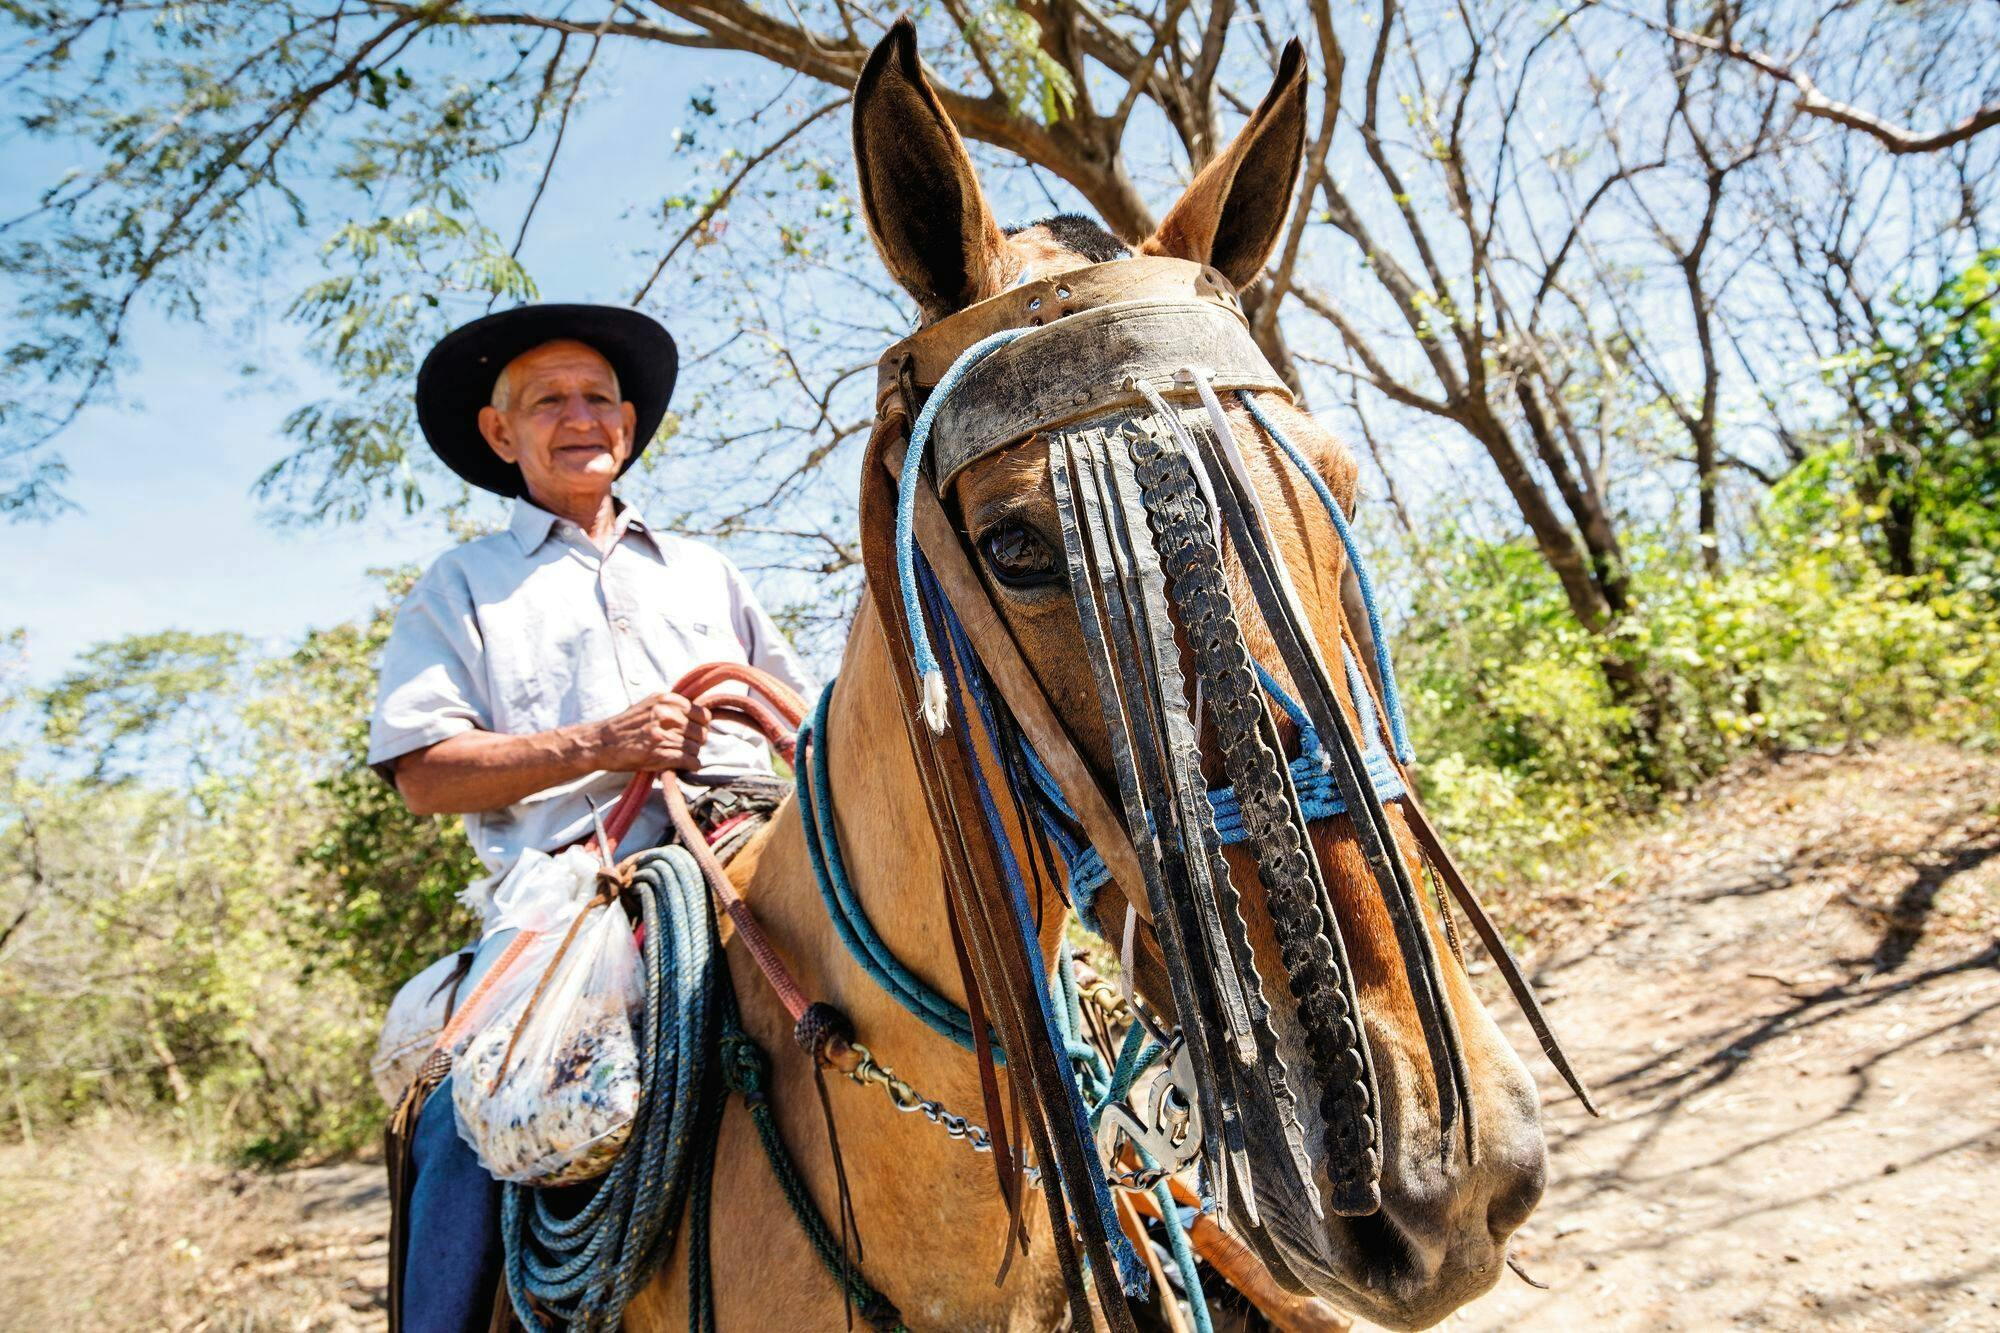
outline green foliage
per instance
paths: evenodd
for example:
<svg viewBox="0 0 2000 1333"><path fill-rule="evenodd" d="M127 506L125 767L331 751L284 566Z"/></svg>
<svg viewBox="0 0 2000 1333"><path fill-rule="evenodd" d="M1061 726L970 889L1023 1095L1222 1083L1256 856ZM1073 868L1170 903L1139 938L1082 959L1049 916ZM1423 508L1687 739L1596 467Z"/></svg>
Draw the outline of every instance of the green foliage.
<svg viewBox="0 0 2000 1333"><path fill-rule="evenodd" d="M46 758L36 761L23 743L0 747L0 1054L18 1112L36 1122L80 1117L102 1107L164 1110L196 1141L266 1165L366 1143L382 1115L366 1070L385 1000L402 979L467 938L474 926L452 897L480 868L454 822L412 817L385 783L361 766L378 652L390 622L387 614L310 635L294 654L253 663L236 635L145 634L94 648L50 690L0 692L0 718L38 713Z"/></svg>
<svg viewBox="0 0 2000 1333"><path fill-rule="evenodd" d="M1847 745L1907 734L1980 745L2000 744L2000 619L1982 597L1935 574L1913 579L1887 574L1870 555L1857 523L1803 531L1780 526L1792 501L1783 489L1767 515L1768 543L1720 578L1706 577L1693 550L1659 544L1634 549L1636 607L1607 640L1582 631L1564 614L1560 589L1525 543L1491 543L1447 527L1424 545L1408 574L1421 590L1396 640L1424 792L1469 859L1523 878L1544 874L1561 854L1708 777L1744 752Z"/></svg>
<svg viewBox="0 0 2000 1333"><path fill-rule="evenodd" d="M1950 586L1982 595L1989 605L2000 605L2000 308L2000 251L1988 251L1925 298L1898 292L1872 345L1830 362L1827 374L1848 405L1844 444L1815 457L1782 501L1796 518L1857 520L1878 560L1894 574L1939 572Z"/></svg>
<svg viewBox="0 0 2000 1333"><path fill-rule="evenodd" d="M337 964L377 999L386 1001L397 985L437 957L459 947L477 928L455 898L483 870L456 821L413 816L389 784L364 766L378 655L393 620L385 609L365 623L312 633L288 664L302 696L323 712L326 734L334 738L341 761L317 785L326 813L299 850L300 864L314 873L300 910L301 926L318 947L315 962Z"/></svg>
<svg viewBox="0 0 2000 1333"><path fill-rule="evenodd" d="M292 932L287 905L303 889L294 849L318 815L313 786L323 756L309 744L290 751L273 743L284 708L253 677L239 672L240 644L221 635L203 646L190 639L163 655L156 640L107 645L89 657L101 669L74 673L41 701L14 691L11 705L41 703L48 724L79 715L148 744L138 773L108 778L88 753L57 749L57 763L32 762L19 744L0 750L0 907L11 927L0 951L0 1052L23 1120L70 1119L104 1108L165 1110L194 1140L267 1161L362 1142L375 1123L365 1096L371 1016L351 980L312 975L309 948ZM170 659L174 666L123 678L118 664ZM225 765L205 758L225 751L237 757Z"/></svg>
<svg viewBox="0 0 2000 1333"><path fill-rule="evenodd" d="M99 645L81 654L78 666L43 696L44 740L61 749L81 749L94 754L93 776L103 778L128 744L141 744L172 729L188 710L225 688L244 659L245 641L235 634L197 634L170 630Z"/></svg>
<svg viewBox="0 0 2000 1333"><path fill-rule="evenodd" d="M1010 105L1018 111L1030 111L1047 125L1072 112L1076 89L1070 73L1041 47L1041 27L1035 17L1005 0L1000 0L969 15L964 36L973 50L981 54Z"/></svg>

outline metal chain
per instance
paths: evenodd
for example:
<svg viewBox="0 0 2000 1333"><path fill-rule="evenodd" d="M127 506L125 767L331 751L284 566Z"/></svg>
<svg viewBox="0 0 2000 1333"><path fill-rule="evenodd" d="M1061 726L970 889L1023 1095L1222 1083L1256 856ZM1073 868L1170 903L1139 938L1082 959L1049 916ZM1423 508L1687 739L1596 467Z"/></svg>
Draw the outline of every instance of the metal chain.
<svg viewBox="0 0 2000 1333"><path fill-rule="evenodd" d="M965 1142L976 1153L992 1152L991 1136L985 1127L953 1112L937 1100L924 1096L890 1067L878 1061L868 1047L856 1041L850 1048L859 1059L845 1076L862 1087L880 1087L899 1112L922 1115L943 1130L950 1139ZM1100 979L1079 982L1079 997L1092 1003L1113 1022L1129 1024L1134 1018L1118 988ZM1171 1173L1162 1168L1108 1172L1109 1184L1119 1188L1148 1190ZM1040 1169L1029 1165L1023 1169L1032 1188L1041 1188Z"/></svg>

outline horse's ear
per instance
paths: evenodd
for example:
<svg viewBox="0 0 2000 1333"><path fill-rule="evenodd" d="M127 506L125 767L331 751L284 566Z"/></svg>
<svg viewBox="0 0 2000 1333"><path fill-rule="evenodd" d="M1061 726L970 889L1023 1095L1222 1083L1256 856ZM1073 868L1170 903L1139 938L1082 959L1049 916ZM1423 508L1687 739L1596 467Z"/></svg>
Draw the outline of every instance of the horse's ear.
<svg viewBox="0 0 2000 1333"><path fill-rule="evenodd" d="M937 319L1000 291L1006 240L987 206L965 147L921 68L913 23L906 17L898 20L871 54L856 87L853 118L854 145L865 218L888 270L919 304L927 321Z"/></svg>
<svg viewBox="0 0 2000 1333"><path fill-rule="evenodd" d="M1303 154L1306 125L1306 87L1302 46L1293 38L1284 49L1274 83L1229 148L1202 171L1152 235L1140 246L1141 253L1185 258L1213 265L1240 289L1257 279L1282 233Z"/></svg>

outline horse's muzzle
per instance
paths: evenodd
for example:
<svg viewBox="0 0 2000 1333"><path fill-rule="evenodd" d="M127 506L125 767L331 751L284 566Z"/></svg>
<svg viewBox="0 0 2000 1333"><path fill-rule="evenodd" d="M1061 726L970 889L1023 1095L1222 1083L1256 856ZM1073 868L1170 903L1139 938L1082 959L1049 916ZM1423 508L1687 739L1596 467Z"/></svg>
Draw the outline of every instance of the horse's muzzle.
<svg viewBox="0 0 2000 1333"><path fill-rule="evenodd" d="M1315 1216L1302 1191L1288 1187L1288 1172L1275 1168L1258 1194L1266 1246L1278 1252L1273 1274L1388 1328L1427 1328L1492 1287L1505 1267L1508 1241L1539 1203L1546 1180L1546 1152L1535 1087L1520 1062L1484 1013L1465 1025L1473 1054L1492 1076L1482 1080L1475 1151L1470 1157L1460 1134L1440 1135L1432 1102L1416 1091L1428 1077L1421 1050L1410 1050L1371 1022L1371 1038L1381 1054L1385 1145L1381 1209L1365 1217Z"/></svg>

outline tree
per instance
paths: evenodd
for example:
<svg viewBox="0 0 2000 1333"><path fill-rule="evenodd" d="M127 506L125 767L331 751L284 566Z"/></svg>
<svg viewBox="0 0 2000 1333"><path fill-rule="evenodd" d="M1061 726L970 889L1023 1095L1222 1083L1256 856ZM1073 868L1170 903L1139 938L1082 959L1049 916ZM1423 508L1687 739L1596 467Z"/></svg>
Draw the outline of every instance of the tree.
<svg viewBox="0 0 2000 1333"><path fill-rule="evenodd" d="M2000 594L2000 407L2000 251L1991 250L1925 297L1898 292L1888 302L1881 336L1871 345L1833 363L1831 373L1853 411L1852 447L1836 458L1853 466L1852 484L1860 499L1876 514L1879 558L1887 572L1906 577L1936 570L1952 584Z"/></svg>
<svg viewBox="0 0 2000 1333"><path fill-rule="evenodd" d="M1609 635L1636 602L1628 533L1694 503L1693 530L1720 565L1730 477L1762 486L1800 455L1777 384L1809 380L1815 329L1793 303L1813 277L1765 189L1788 175L1865 187L1822 168L1832 127L1733 52L1809 39L1818 60L1865 42L1916 57L1887 72L1882 106L1917 105L1950 79L1981 76L1996 20L1942 4L1837 6L1803 29L1792 6L1730 3L1535 8L1501 0L1266 4L1169 0L1108 10L1074 0L950 0L925 18L922 42L953 117L974 143L1012 167L989 175L1011 206L1087 206L1129 240L1151 228L1149 196L1208 161L1294 28L1312 36L1319 90L1299 206L1269 271L1245 296L1260 343L1311 402L1369 428L1414 505L1458 479L1435 461L1471 449L1503 526L1528 535L1580 626ZM647 192L658 232L625 273L635 301L658 304L670 289L690 354L662 468L698 466L710 486L660 491L666 519L756 545L774 561L822 575L852 568L841 463L867 429L873 357L909 325L908 304L879 281L851 200L842 113L848 85L892 11L827 0L770 13L738 0L605 0L604 5L212 0L171 6L87 0L9 8L18 53L8 86L33 133L91 148L91 162L0 227L0 259L22 316L0 395L0 506L36 514L67 500L55 439L83 406L114 392L128 319L140 302L199 318L228 275L265 273L319 241L325 270L289 306L342 388L290 415L291 453L273 463L266 494L295 514L336 519L437 497L439 475L412 446L408 381L427 342L483 306L535 294L525 255L562 155L612 70L704 53L703 73L672 136L681 177ZM1995 180L1989 136L1972 134L1935 153L1900 156L1886 175L1910 200L1949 198L1976 221ZM1936 234L1927 201L1885 230L1916 242Z"/></svg>

